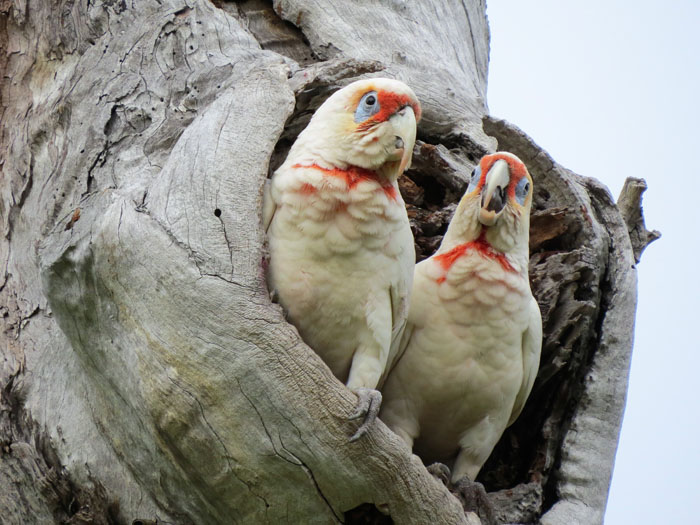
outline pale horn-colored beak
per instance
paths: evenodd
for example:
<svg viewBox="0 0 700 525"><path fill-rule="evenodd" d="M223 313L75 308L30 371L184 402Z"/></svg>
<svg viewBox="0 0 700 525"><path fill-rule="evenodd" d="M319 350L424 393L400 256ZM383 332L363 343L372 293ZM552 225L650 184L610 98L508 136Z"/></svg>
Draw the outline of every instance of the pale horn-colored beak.
<svg viewBox="0 0 700 525"><path fill-rule="evenodd" d="M506 193L510 180L510 173L508 164L505 160L499 159L492 166L486 176L482 192L481 207L479 217L479 221L486 226L492 226L501 214L506 204L507 197Z"/></svg>
<svg viewBox="0 0 700 525"><path fill-rule="evenodd" d="M390 117L389 121L393 128L396 138L397 155L401 155L397 176L400 176L405 170L409 168L412 158L413 149L415 144L417 129L417 124L414 111L412 107L406 106Z"/></svg>

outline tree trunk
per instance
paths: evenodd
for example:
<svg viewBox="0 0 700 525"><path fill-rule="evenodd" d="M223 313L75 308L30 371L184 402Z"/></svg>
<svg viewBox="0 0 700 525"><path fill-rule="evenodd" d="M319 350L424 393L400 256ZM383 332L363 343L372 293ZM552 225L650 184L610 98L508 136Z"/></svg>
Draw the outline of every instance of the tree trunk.
<svg viewBox="0 0 700 525"><path fill-rule="evenodd" d="M476 159L497 147L517 153L530 168L536 187L531 236L531 278L544 317L545 339L539 379L521 418L505 435L480 477L492 494L501 522L599 523L604 510L625 395L636 298L635 255L654 237L643 228L638 194L626 197L625 213L639 241L633 250L624 220L604 186L562 169L518 129L485 116L488 34L483 1L363 3L248 0L236 3L202 0L17 2L0 1L1 139L0 311L3 318L0 431L0 514L7 523L353 523L362 504L381 505L396 523L478 523L383 423L375 424L365 439L348 443L357 424L348 420L356 399L303 342L268 295L264 278L265 254L261 217L262 186L316 108L335 89L372 72L402 79L414 88L425 109L413 167L402 182L420 258L435 250Z"/></svg>

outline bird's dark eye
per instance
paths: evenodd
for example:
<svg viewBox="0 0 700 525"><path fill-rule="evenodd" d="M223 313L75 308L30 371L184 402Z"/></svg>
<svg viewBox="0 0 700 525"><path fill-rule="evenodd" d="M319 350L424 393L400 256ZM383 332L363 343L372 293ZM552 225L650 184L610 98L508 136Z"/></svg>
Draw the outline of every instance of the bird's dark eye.
<svg viewBox="0 0 700 525"><path fill-rule="evenodd" d="M476 189L479 183L481 176L481 168L479 163L472 172L470 176L469 185L468 183L467 193L470 193Z"/></svg>
<svg viewBox="0 0 700 525"><path fill-rule="evenodd" d="M354 120L357 124L365 121L376 114L380 111L380 105L376 91L371 91L364 94L357 106L354 116Z"/></svg>
<svg viewBox="0 0 700 525"><path fill-rule="evenodd" d="M515 189L515 196L516 200L520 205L524 205L525 200L530 190L530 183L526 178L522 178L518 183Z"/></svg>

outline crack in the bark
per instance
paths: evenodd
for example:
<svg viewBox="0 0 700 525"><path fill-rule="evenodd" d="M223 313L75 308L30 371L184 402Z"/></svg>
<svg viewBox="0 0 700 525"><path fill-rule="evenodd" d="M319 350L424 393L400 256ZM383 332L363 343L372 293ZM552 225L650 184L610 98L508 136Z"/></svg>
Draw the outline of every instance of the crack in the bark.
<svg viewBox="0 0 700 525"><path fill-rule="evenodd" d="M20 317L17 327L16 338L17 340L20 336L21 332L26 325L29 320L36 315L42 310L40 306L36 305L28 314Z"/></svg>
<svg viewBox="0 0 700 525"><path fill-rule="evenodd" d="M277 448L270 432L266 425L262 415L253 401L245 392L241 385L240 380L236 379L237 383L242 395L245 397L257 415L273 450L279 458L291 464L302 468L313 484L317 492L337 519L342 523L342 521L337 515L333 507L323 493L315 478L312 471L304 461L299 458L287 449L282 440L281 435L277 434L283 451L290 455L292 460L285 457ZM293 426L299 431L298 427Z"/></svg>
<svg viewBox="0 0 700 525"><path fill-rule="evenodd" d="M93 487L88 491L77 485L61 463L57 451L50 438L32 417L24 406L19 393L15 388L15 381L26 373L22 362L17 369L10 373L0 391L0 485L9 491L3 492L0 499L13 496L21 501L22 509L32 509L29 499L36 503L43 503L54 518L56 523L92 523L96 525L117 525L118 502L110 501L104 486L87 471ZM4 478L11 481L9 485L5 485ZM9 507L16 510L16 502ZM41 480L37 490L37 479Z"/></svg>
<svg viewBox="0 0 700 525"><path fill-rule="evenodd" d="M479 55L476 44L473 27L469 14L468 9L464 1L462 1L461 4L463 8L465 14L465 18L469 27L469 35L471 40L471 44L472 52L474 59L474 71L481 71L482 69L478 67L477 58ZM471 75L469 75L476 92L481 93L480 86L477 85L475 77ZM480 81L483 79L479 79Z"/></svg>
<svg viewBox="0 0 700 525"><path fill-rule="evenodd" d="M310 467L302 460L287 449L282 440L282 436L280 434L279 437L280 443L285 451L298 461L303 470L312 482L317 492L331 511L339 523L345 523L343 518L337 514L330 502L326 497L318 483L314 474Z"/></svg>
<svg viewBox="0 0 700 525"><path fill-rule="evenodd" d="M166 373L166 375L173 384L192 399L197 405L203 421L218 441L224 451L224 455L223 456L228 466L228 471L246 486L250 493L262 501L266 509L269 508L269 504L264 496L260 495L255 491L250 483L237 474L236 470L231 460L238 462L235 457L231 454L223 440L208 420L205 413L203 405L195 395L186 388L180 384Z"/></svg>
<svg viewBox="0 0 700 525"><path fill-rule="evenodd" d="M291 464L296 464L287 458L280 454L276 447L273 439L265 423L264 419L261 414L257 407L243 389L239 379L236 377L236 382L242 395L243 395L255 412L268 438L270 445L277 456Z"/></svg>
<svg viewBox="0 0 700 525"><path fill-rule="evenodd" d="M229 470L232 474L236 475L230 459L235 459L226 446L223 440L208 420L207 420L203 405L196 396L185 387L181 385L166 373L169 380L191 398L197 405L203 421L215 437L223 449L224 451L224 457Z"/></svg>
<svg viewBox="0 0 700 525"><path fill-rule="evenodd" d="M218 218L222 226L223 233L224 237L229 253L229 259L231 266L231 273L232 279L235 272L233 261L233 250L232 245L228 237L225 223L221 217Z"/></svg>
<svg viewBox="0 0 700 525"><path fill-rule="evenodd" d="M218 274L208 273L201 269L198 261L199 257L199 253L192 249L188 244L181 240L159 219L149 211L145 203L146 194L144 195L142 203L134 202L136 211L141 214L145 215L157 224L159 227L175 245L184 250L188 257L196 266L201 277L211 277L219 279L227 283L249 290L253 291L257 289L255 285L241 282L230 279Z"/></svg>
<svg viewBox="0 0 700 525"><path fill-rule="evenodd" d="M93 172L95 168L104 166L106 162L109 148L109 144L106 140L103 145L101 150L88 169L87 175L86 186L86 190L81 194L81 198L84 197L92 191L91 187L94 179ZM116 108L116 106L112 109Z"/></svg>

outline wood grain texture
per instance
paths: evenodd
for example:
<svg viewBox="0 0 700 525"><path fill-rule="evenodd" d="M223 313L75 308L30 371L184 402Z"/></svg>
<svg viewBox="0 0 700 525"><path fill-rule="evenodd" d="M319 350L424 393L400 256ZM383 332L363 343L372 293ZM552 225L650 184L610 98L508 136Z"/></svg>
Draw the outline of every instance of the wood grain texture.
<svg viewBox="0 0 700 525"><path fill-rule="evenodd" d="M480 0L435 2L396 0L388 2L374 2L367 0L359 2L283 0L274 0L274 9L281 17L299 27L307 38L314 53L321 59L333 58L341 55L359 59L379 60L386 68L386 73L405 82L413 88L424 108L420 136L445 137L457 142L465 142L482 151L494 145L494 141L483 133L481 119L486 113L486 94L489 35L484 2Z"/></svg>
<svg viewBox="0 0 700 525"><path fill-rule="evenodd" d="M625 222L606 188L594 179L573 174L556 163L519 129L505 121L487 118L484 128L499 140L499 145L519 155L528 166L535 185L535 206L541 216L551 211L562 225L555 235L541 222L539 231L531 231L531 238L546 237L544 241L531 246L530 273L533 289L542 310L545 332L540 370L528 407L521 418L502 438L501 447L509 442L527 443L528 426L539 420L536 453L528 468L530 479L537 482L525 494L537 494L540 485L546 491L540 503L541 522L549 525L568 523L595 524L602 523L623 414L633 339L636 304L636 271L633 252Z"/></svg>
<svg viewBox="0 0 700 525"><path fill-rule="evenodd" d="M477 522L380 421L357 444L347 442L356 425L347 420L356 397L337 381L268 297L264 278L265 250L260 220L262 184L315 110L334 90L362 75L397 76L415 88L425 109L409 183L415 196L410 211L420 253L425 257L437 245L475 160L498 145L521 156L536 178L536 207L543 218L535 229L531 276L545 319L545 357L531 403L497 450L487 474L493 486L522 496L523 505L505 504L499 515L504 521L546 519L548 523L594 523L602 517L624 398L635 298L634 254L618 210L599 185L562 169L528 138L507 123L484 118L489 36L483 1L301 2L296 0L231 2L198 0L58 2L0 2L1 113L0 144L0 321L0 516L9 523L129 523L135 519L172 523L350 523L343 513L367 503L384 507L396 523L473 523Z"/></svg>
<svg viewBox="0 0 700 525"><path fill-rule="evenodd" d="M642 252L651 243L657 240L661 237L661 233L656 230L647 230L643 216L642 203L642 196L648 187L643 179L628 177L624 184L617 201L617 205L627 226L634 253L635 261L640 262Z"/></svg>

